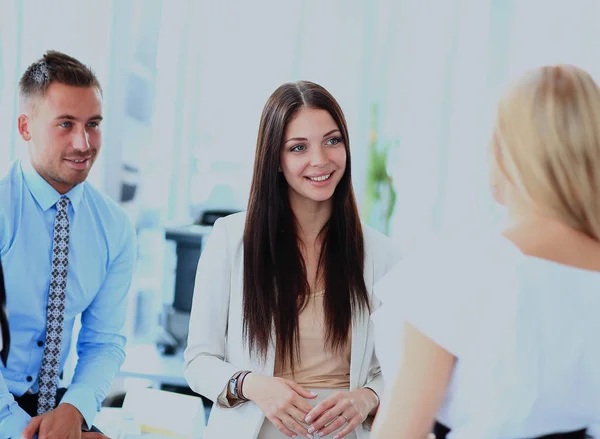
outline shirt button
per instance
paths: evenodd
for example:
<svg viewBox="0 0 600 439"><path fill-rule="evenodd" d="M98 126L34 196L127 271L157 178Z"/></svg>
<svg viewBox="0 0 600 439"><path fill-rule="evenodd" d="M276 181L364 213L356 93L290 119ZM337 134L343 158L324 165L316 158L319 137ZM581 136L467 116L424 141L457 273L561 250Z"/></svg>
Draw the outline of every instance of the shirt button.
<svg viewBox="0 0 600 439"><path fill-rule="evenodd" d="M38 347L42 347L44 343L42 342L44 341L38 341L37 344Z"/></svg>
<svg viewBox="0 0 600 439"><path fill-rule="evenodd" d="M27 376L26 380L29 382L32 382L33 380L34 379L30 376Z"/></svg>

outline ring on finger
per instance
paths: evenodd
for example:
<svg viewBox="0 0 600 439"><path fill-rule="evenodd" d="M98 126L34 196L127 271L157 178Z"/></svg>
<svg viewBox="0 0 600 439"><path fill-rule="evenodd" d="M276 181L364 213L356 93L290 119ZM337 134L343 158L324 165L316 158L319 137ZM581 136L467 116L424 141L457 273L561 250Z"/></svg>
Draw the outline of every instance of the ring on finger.
<svg viewBox="0 0 600 439"><path fill-rule="evenodd" d="M339 415L341 416L345 419L346 423L349 423L349 421L348 417L344 414L343 413Z"/></svg>

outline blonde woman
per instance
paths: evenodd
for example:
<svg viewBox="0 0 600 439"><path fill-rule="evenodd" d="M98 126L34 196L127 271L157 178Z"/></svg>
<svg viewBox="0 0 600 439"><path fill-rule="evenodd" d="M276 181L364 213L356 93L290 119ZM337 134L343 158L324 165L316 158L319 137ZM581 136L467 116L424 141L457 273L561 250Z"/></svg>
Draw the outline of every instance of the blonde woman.
<svg viewBox="0 0 600 439"><path fill-rule="evenodd" d="M496 200L506 206L511 220L501 235L458 237L423 247L421 254L406 258L375 289L383 305L374 315L377 349L386 386L386 396L376 420L373 439L426 439L433 429L437 438L467 439L570 438L600 437L600 318L600 89L587 73L573 66L552 66L530 71L506 94L499 104L493 147L492 183Z"/></svg>

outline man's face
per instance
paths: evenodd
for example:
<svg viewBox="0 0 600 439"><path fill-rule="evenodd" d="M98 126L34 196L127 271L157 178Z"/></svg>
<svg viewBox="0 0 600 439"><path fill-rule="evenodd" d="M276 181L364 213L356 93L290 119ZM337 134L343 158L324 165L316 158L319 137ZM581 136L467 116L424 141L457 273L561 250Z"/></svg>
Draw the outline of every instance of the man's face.
<svg viewBox="0 0 600 439"><path fill-rule="evenodd" d="M29 156L34 169L62 195L86 179L92 166L96 159L101 147L102 96L98 88L72 86L59 83L52 83L43 97L32 97L27 105L26 114L19 115L19 130L22 137L28 144Z"/></svg>

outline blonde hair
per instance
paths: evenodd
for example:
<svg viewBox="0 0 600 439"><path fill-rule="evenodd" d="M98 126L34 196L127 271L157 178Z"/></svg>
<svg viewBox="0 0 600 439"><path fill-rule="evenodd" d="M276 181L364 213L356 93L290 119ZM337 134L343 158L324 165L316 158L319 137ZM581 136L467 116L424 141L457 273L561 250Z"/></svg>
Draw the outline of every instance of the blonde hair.
<svg viewBox="0 0 600 439"><path fill-rule="evenodd" d="M542 67L529 72L501 99L498 109L495 138L495 159L498 169L515 187L519 195L543 212L562 221L600 241L600 89L588 73L574 66L561 65Z"/></svg>

